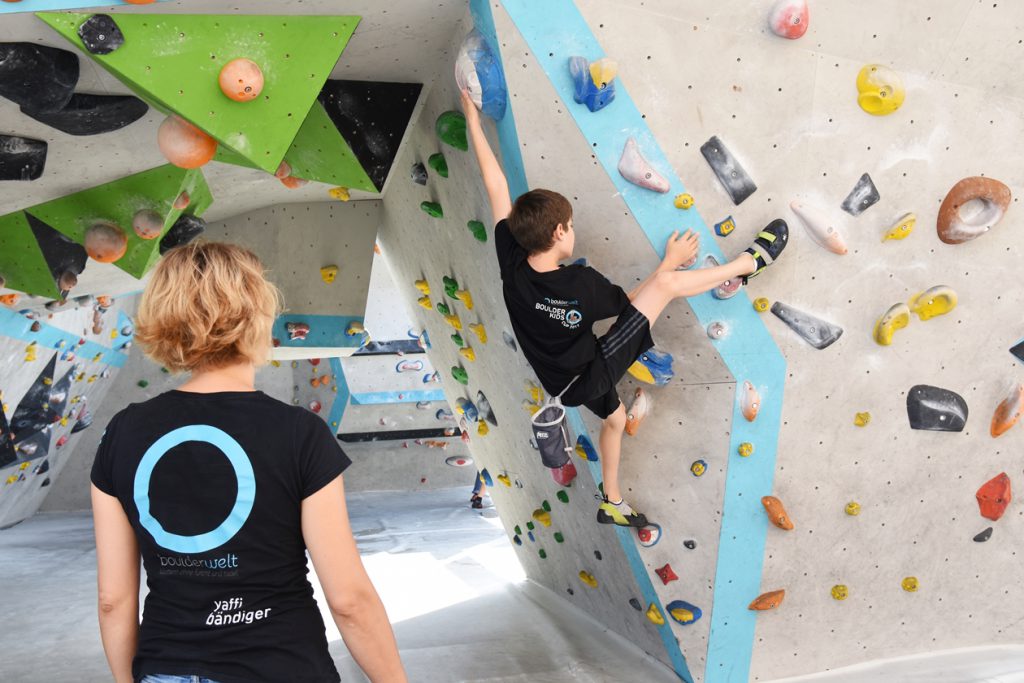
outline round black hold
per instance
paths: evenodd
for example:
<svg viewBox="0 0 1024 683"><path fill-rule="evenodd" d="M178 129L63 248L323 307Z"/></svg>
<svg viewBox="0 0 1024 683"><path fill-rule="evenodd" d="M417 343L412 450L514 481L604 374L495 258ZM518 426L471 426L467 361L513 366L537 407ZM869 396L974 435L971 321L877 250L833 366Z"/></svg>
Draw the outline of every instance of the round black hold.
<svg viewBox="0 0 1024 683"><path fill-rule="evenodd" d="M973 541L980 543L988 541L992 537L993 527L989 527L984 530L973 537Z"/></svg>
<svg viewBox="0 0 1024 683"><path fill-rule="evenodd" d="M691 539L687 539L689 540L685 540L683 544L687 549L692 550L696 548L696 542Z"/></svg>
<svg viewBox="0 0 1024 683"><path fill-rule="evenodd" d="M114 52L124 44L125 39L123 34L112 17L104 14L94 14L79 26L78 33L85 47L91 54L104 55Z"/></svg>
<svg viewBox="0 0 1024 683"><path fill-rule="evenodd" d="M602 561L602 555L600 551L595 549L594 554L596 559L600 561L601 559Z"/></svg>
<svg viewBox="0 0 1024 683"><path fill-rule="evenodd" d="M567 588L567 593L572 596L573 594L574 596L574 590L571 588Z"/></svg>
<svg viewBox="0 0 1024 683"><path fill-rule="evenodd" d="M630 598L629 603L632 607L638 611L642 611L642 604L635 598Z"/></svg>

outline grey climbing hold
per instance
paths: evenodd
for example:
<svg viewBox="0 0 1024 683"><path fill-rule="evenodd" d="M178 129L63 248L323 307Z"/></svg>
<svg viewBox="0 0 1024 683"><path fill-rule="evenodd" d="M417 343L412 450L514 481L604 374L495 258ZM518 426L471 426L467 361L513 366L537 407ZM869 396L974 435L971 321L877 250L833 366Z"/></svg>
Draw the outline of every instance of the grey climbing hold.
<svg viewBox="0 0 1024 683"><path fill-rule="evenodd" d="M642 604L635 598L630 598L629 603L632 607L638 611L642 611L643 609Z"/></svg>
<svg viewBox="0 0 1024 683"><path fill-rule="evenodd" d="M29 181L38 179L43 173L47 158L48 146L45 141L17 136L0 134L0 181Z"/></svg>
<svg viewBox="0 0 1024 683"><path fill-rule="evenodd" d="M756 191L757 186L747 173L739 162L717 136L713 136L701 146L700 151L733 201L735 205L739 205L747 198Z"/></svg>
<svg viewBox="0 0 1024 683"><path fill-rule="evenodd" d="M100 134L115 131L127 126L144 116L149 108L145 102L133 96L84 94L74 93L66 105L58 111L48 112L36 111L22 107L22 112L34 119L70 135L83 136Z"/></svg>
<svg viewBox="0 0 1024 683"><path fill-rule="evenodd" d="M685 540L683 544L687 549L692 550L696 548L696 542L693 540L687 539L689 540Z"/></svg>
<svg viewBox="0 0 1024 683"><path fill-rule="evenodd" d="M879 201L880 195L868 173L864 173L841 205L841 208L852 216L858 216L865 210Z"/></svg>
<svg viewBox="0 0 1024 683"><path fill-rule="evenodd" d="M843 328L801 311L781 302L776 301L771 308L771 312L784 322L797 334L815 348L820 350L826 348L837 341L843 333Z"/></svg>
<svg viewBox="0 0 1024 683"><path fill-rule="evenodd" d="M482 391L478 391L477 396L476 407L480 417L495 426L499 425L488 400Z"/></svg>
<svg viewBox="0 0 1024 683"><path fill-rule="evenodd" d="M517 346L515 338L512 332L507 330L503 330L502 335L504 343L515 352L517 350Z"/></svg>
<svg viewBox="0 0 1024 683"><path fill-rule="evenodd" d="M993 527L989 527L984 530L973 537L973 541L980 543L988 541L991 537L993 531Z"/></svg>
<svg viewBox="0 0 1024 683"><path fill-rule="evenodd" d="M601 552L599 550L595 550L594 552L595 558L599 561L603 559L602 556Z"/></svg>
<svg viewBox="0 0 1024 683"><path fill-rule="evenodd" d="M125 39L123 34L113 18L105 14L94 14L80 25L77 32L86 50L92 54L101 55L110 54L123 46Z"/></svg>
<svg viewBox="0 0 1024 683"><path fill-rule="evenodd" d="M422 185L426 185L428 180L428 172L423 164L416 162L411 169L411 179L417 184Z"/></svg>
<svg viewBox="0 0 1024 683"><path fill-rule="evenodd" d="M907 411L911 429L934 431L959 432L965 428L968 412L968 407L964 399L956 393L949 390L927 385L914 385L907 394Z"/></svg>

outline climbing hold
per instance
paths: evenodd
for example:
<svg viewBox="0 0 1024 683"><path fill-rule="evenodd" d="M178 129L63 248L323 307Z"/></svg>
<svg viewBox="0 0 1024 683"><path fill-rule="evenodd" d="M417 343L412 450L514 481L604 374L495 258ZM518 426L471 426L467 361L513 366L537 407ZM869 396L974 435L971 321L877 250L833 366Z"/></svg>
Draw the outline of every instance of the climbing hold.
<svg viewBox="0 0 1024 683"><path fill-rule="evenodd" d="M515 338L512 332L506 330L502 330L502 336L503 342L510 348L514 351L517 351L517 346Z"/></svg>
<svg viewBox="0 0 1024 683"><path fill-rule="evenodd" d="M866 426L870 421L872 415L868 412L857 412L855 415L854 422L855 426L862 427Z"/></svg>
<svg viewBox="0 0 1024 683"><path fill-rule="evenodd" d="M597 588L598 582L594 575L584 570L581 570L578 575L581 581L585 584L592 588Z"/></svg>
<svg viewBox="0 0 1024 683"><path fill-rule="evenodd" d="M569 500L567 492L563 490L559 490L556 494L557 499L561 502L568 504Z"/></svg>
<svg viewBox="0 0 1024 683"><path fill-rule="evenodd" d="M145 388L149 386L149 384L148 380L142 379L137 382L137 386L141 388Z"/></svg>
<svg viewBox="0 0 1024 683"><path fill-rule="evenodd" d="M478 340L482 343L487 343L487 337L486 330L483 324L479 323L472 323L467 326L477 336Z"/></svg>
<svg viewBox="0 0 1024 683"><path fill-rule="evenodd" d="M472 401L464 397L458 397L456 400L455 410L458 414L463 416L468 420L475 423L479 418L479 414L478 410Z"/></svg>
<svg viewBox="0 0 1024 683"><path fill-rule="evenodd" d="M738 454L742 457L749 457L753 454L754 450L754 445L749 442L744 442L739 445L737 450Z"/></svg>
<svg viewBox="0 0 1024 683"><path fill-rule="evenodd" d="M257 98L263 90L264 84L264 76L262 70L254 61L244 58L237 58L228 62L220 71L218 80L220 89L228 98L237 102L248 102Z"/></svg>
<svg viewBox="0 0 1024 683"><path fill-rule="evenodd" d="M837 341L843 333L843 329L837 325L817 318L781 302L776 301L771 307L771 312L784 322L797 334L815 348L821 350L826 348Z"/></svg>
<svg viewBox="0 0 1024 683"><path fill-rule="evenodd" d="M672 581L678 580L678 577L667 562L664 566L655 569L655 572L662 581L663 585L666 585Z"/></svg>
<svg viewBox="0 0 1024 683"><path fill-rule="evenodd" d="M545 501L542 501L541 508L546 511L550 512L551 508L550 504L547 500L543 500Z"/></svg>
<svg viewBox="0 0 1024 683"><path fill-rule="evenodd" d="M742 414L748 421L753 422L757 417L760 407L761 400L758 392L751 382L744 381L742 390L740 394L740 405Z"/></svg>
<svg viewBox="0 0 1024 683"><path fill-rule="evenodd" d="M443 210L440 204L436 202L424 201L420 203L420 208L429 215L436 218L443 218Z"/></svg>
<svg viewBox="0 0 1024 683"><path fill-rule="evenodd" d="M777 527L784 530L790 530L794 529L794 525L787 513L782 503L777 497L771 496L764 496L761 500L770 521Z"/></svg>
<svg viewBox="0 0 1024 683"><path fill-rule="evenodd" d="M568 65L574 88L574 102L585 104L592 113L598 111L615 99L615 85L613 81L617 67L614 61L604 57L591 65L586 58L579 56L569 57ZM595 70L597 74L596 79L594 74Z"/></svg>
<svg viewBox="0 0 1024 683"><path fill-rule="evenodd" d="M748 607L749 610L763 611L778 608L782 603L785 596L785 590L777 590L764 593L757 597Z"/></svg>
<svg viewBox="0 0 1024 683"><path fill-rule="evenodd" d="M419 162L415 162L411 168L410 175L411 178L414 183L425 186L428 180L428 174L424 165Z"/></svg>
<svg viewBox="0 0 1024 683"><path fill-rule="evenodd" d="M435 418L440 421L454 421L452 410L442 408L437 410L435 414Z"/></svg>
<svg viewBox="0 0 1024 683"><path fill-rule="evenodd" d="M628 602L634 609L638 611L642 611L642 604L635 598L630 598Z"/></svg>
<svg viewBox="0 0 1024 683"><path fill-rule="evenodd" d="M762 313L769 310L770 304L769 300L763 297L759 297L753 301L753 307L756 312Z"/></svg>
<svg viewBox="0 0 1024 683"><path fill-rule="evenodd" d="M845 513L850 516L856 516L860 514L861 507L860 504L854 501L849 501L846 505L844 509Z"/></svg>
<svg viewBox="0 0 1024 683"><path fill-rule="evenodd" d="M728 333L728 327L724 322L718 321L712 321L707 328L707 333L710 339L716 340L724 338Z"/></svg>
<svg viewBox="0 0 1024 683"><path fill-rule="evenodd" d="M592 462L597 462L599 459L597 453L592 444L587 436L581 434L578 436L575 448L576 452L580 457Z"/></svg>
<svg viewBox="0 0 1024 683"><path fill-rule="evenodd" d="M495 478L501 483L507 487L511 487L512 483L510 479L507 474L500 474ZM518 530L517 533L521 533Z"/></svg>
<svg viewBox="0 0 1024 683"><path fill-rule="evenodd" d="M730 215L722 221L715 224L714 227L715 233L719 236L724 237L729 235L735 229L736 225L732 216Z"/></svg>
<svg viewBox="0 0 1024 683"><path fill-rule="evenodd" d="M451 311L449 307L446 302L440 301L436 306L437 312L444 316L451 315Z"/></svg>
<svg viewBox="0 0 1024 683"><path fill-rule="evenodd" d="M462 325L461 320L457 314L449 314L444 316L446 322L450 325L457 330L462 330Z"/></svg>
<svg viewBox="0 0 1024 683"><path fill-rule="evenodd" d="M832 587L831 591L831 595L835 600L840 601L847 599L848 595L848 586L841 584L837 584Z"/></svg>
<svg viewBox="0 0 1024 683"><path fill-rule="evenodd" d="M865 210L879 201L880 197L879 193L868 173L864 173L858 180L854 187L841 205L842 209L854 217L858 216Z"/></svg>
<svg viewBox="0 0 1024 683"><path fill-rule="evenodd" d="M952 391L928 385L914 385L907 394L907 409L909 422L912 429L935 431L959 432L964 429L968 415L968 406L962 397Z"/></svg>
<svg viewBox="0 0 1024 683"><path fill-rule="evenodd" d="M660 626L665 624L665 621L658 607L653 603L651 603L646 612L647 618L654 624Z"/></svg>
<svg viewBox="0 0 1024 683"><path fill-rule="evenodd" d="M445 464L456 467L464 467L473 464L472 458L467 456L451 456L445 459Z"/></svg>
<svg viewBox="0 0 1024 683"><path fill-rule="evenodd" d="M688 539L683 542L684 547L685 547L690 550L692 550L696 549L697 544L694 540Z"/></svg>
<svg viewBox="0 0 1024 683"><path fill-rule="evenodd" d="M691 464L690 469L692 476L699 477L706 473L707 467L707 463L702 459L698 459Z"/></svg>
<svg viewBox="0 0 1024 683"><path fill-rule="evenodd" d="M989 526L984 530L973 537L973 541L979 543L988 541L991 537L993 531L993 527Z"/></svg>
<svg viewBox="0 0 1024 683"><path fill-rule="evenodd" d="M738 294L743 283L741 278L735 278L725 281L712 290L712 296L717 299L722 300L730 299ZM714 255L709 254L705 256L702 266L704 268L711 268L721 265Z"/></svg>
<svg viewBox="0 0 1024 683"><path fill-rule="evenodd" d="M898 110L904 101L906 93L902 80L896 72L888 67L878 64L867 64L859 72L856 79L856 86L858 93L857 103L865 112L877 116L882 116L890 114Z"/></svg>
<svg viewBox="0 0 1024 683"><path fill-rule="evenodd" d="M402 360L397 363L394 370L399 373L406 372L418 372L423 369L424 365L423 361L419 360L412 361L410 360Z"/></svg>
<svg viewBox="0 0 1024 683"><path fill-rule="evenodd" d="M909 576L904 578L901 582L901 586L905 592L916 592L919 587L919 583L917 577Z"/></svg>
<svg viewBox="0 0 1024 683"><path fill-rule="evenodd" d="M468 385L468 374L466 370L458 366L452 366L451 371L452 375L455 380L464 385Z"/></svg>
<svg viewBox="0 0 1024 683"><path fill-rule="evenodd" d="M462 302L465 307L469 310L473 310L473 302L471 294L468 290L457 290L455 293L455 298Z"/></svg>
<svg viewBox="0 0 1024 683"><path fill-rule="evenodd" d="M739 205L747 198L756 191L757 186L736 159L717 136L714 136L701 146L701 153L732 200L735 205Z"/></svg>
<svg viewBox="0 0 1024 683"><path fill-rule="evenodd" d="M1014 426L1020 419L1024 410L1024 384L1018 383L1012 387L1008 394L998 405L991 420L990 433L992 437L998 437Z"/></svg>
<svg viewBox="0 0 1024 683"><path fill-rule="evenodd" d="M84 240L84 246L89 257L99 262L106 263L113 263L126 254L128 244L126 235L120 227L109 221L97 221L90 226L86 232Z"/></svg>
<svg viewBox="0 0 1024 683"><path fill-rule="evenodd" d="M316 400L311 400L308 405L309 409L313 412L319 414L322 408L322 404Z"/></svg>
<svg viewBox="0 0 1024 683"><path fill-rule="evenodd" d="M29 181L38 179L44 172L48 149L48 145L45 141L17 136L5 135L0 134L0 181Z"/></svg>
<svg viewBox="0 0 1024 683"><path fill-rule="evenodd" d="M432 303L430 300L429 296L425 296L417 298L417 303L422 307L428 310L434 309Z"/></svg>
<svg viewBox="0 0 1024 683"><path fill-rule="evenodd" d="M538 554L541 559L546 559L547 555L545 550L543 549L539 549Z"/></svg>
<svg viewBox="0 0 1024 683"><path fill-rule="evenodd" d="M513 538L514 543L518 546L522 546L522 540L519 535L515 535Z"/></svg>
<svg viewBox="0 0 1024 683"><path fill-rule="evenodd" d="M652 400L641 388L637 388L634 393L634 400L628 411L625 430L628 435L634 436L639 428L644 419L648 416L653 406Z"/></svg>
<svg viewBox="0 0 1024 683"><path fill-rule="evenodd" d="M908 303L910 310L916 314L922 321L948 313L956 307L958 299L954 290L947 286L936 286L914 296Z"/></svg>
<svg viewBox="0 0 1024 683"><path fill-rule="evenodd" d="M174 116L168 116L161 124L158 130L157 141L161 152L169 162L181 168L190 169L201 167L213 159L218 147L216 140L180 117Z"/></svg>
<svg viewBox="0 0 1024 683"><path fill-rule="evenodd" d="M132 220L132 227L137 236L145 240L150 240L159 237L163 230L164 224L164 217L160 214L150 209L142 209L135 213Z"/></svg>
<svg viewBox="0 0 1024 683"><path fill-rule="evenodd" d="M449 336L453 342L457 346L461 347L465 345L465 343L460 333L456 332Z"/></svg>
<svg viewBox="0 0 1024 683"><path fill-rule="evenodd" d="M659 174L641 154L635 139L631 136L627 140L618 164L618 171L626 180L641 187L661 193L669 192L669 181Z"/></svg>
<svg viewBox="0 0 1024 683"><path fill-rule="evenodd" d="M702 610L699 608L685 601L679 600L675 600L668 603L665 608L674 621L682 625L689 625L699 620L702 616Z"/></svg>
<svg viewBox="0 0 1024 683"><path fill-rule="evenodd" d="M305 185L309 182L308 180L292 176L291 175L279 178L282 185L289 189L296 189ZM347 188L335 188L328 191L329 195L335 198L345 201L349 198L347 192L348 192ZM341 190L345 193L344 196L336 196L336 190Z"/></svg>
<svg viewBox="0 0 1024 683"><path fill-rule="evenodd" d="M661 526L651 523L636 530L638 539L642 547L652 547L657 544L661 537Z"/></svg>
<svg viewBox="0 0 1024 683"><path fill-rule="evenodd" d="M426 279L419 279L414 282L414 286L424 295L430 295L430 285Z"/></svg>
<svg viewBox="0 0 1024 683"><path fill-rule="evenodd" d="M285 325L290 340L305 340L310 330L310 328L308 324L300 322L290 322Z"/></svg>
<svg viewBox="0 0 1024 683"><path fill-rule="evenodd" d="M466 91L478 109L495 120L499 120L503 118L507 104L507 89L500 59L484 37L474 28L463 41L455 62L455 76L458 89Z"/></svg>
<svg viewBox="0 0 1024 683"><path fill-rule="evenodd" d="M482 222L474 220L467 221L467 227L476 240L483 242L487 242L487 234L485 226Z"/></svg>
<svg viewBox="0 0 1024 683"><path fill-rule="evenodd" d="M555 532L553 535L554 540L558 543L563 543L564 541L564 537L562 533L560 532Z"/></svg>
<svg viewBox="0 0 1024 683"><path fill-rule="evenodd" d="M1002 517L1007 507L1012 500L1011 483L1008 476L1005 472L998 475L981 486L976 493L976 498L978 502L981 516L991 520L996 521Z"/></svg>
<svg viewBox="0 0 1024 683"><path fill-rule="evenodd" d="M670 354L653 349L649 349L641 355L628 369L629 374L638 380L646 383L662 386L668 383L674 375L672 367L673 358Z"/></svg>
<svg viewBox="0 0 1024 683"><path fill-rule="evenodd" d="M79 78L79 60L76 54L66 50L25 42L0 43L0 95L21 106L24 111L57 112L65 107L72 95Z"/></svg>
<svg viewBox="0 0 1024 683"><path fill-rule="evenodd" d="M778 0L773 6L768 19L769 27L775 35L792 40L802 37L808 29L809 23L809 10L806 0Z"/></svg>
<svg viewBox="0 0 1024 683"><path fill-rule="evenodd" d="M476 359L475 351L470 347L466 346L459 349L459 354L465 358L470 361L475 361Z"/></svg>
<svg viewBox="0 0 1024 683"><path fill-rule="evenodd" d="M679 209L688 210L694 206L694 197L688 193L677 194L674 200L674 206Z"/></svg>
<svg viewBox="0 0 1024 683"><path fill-rule="evenodd" d="M334 265L320 267L320 274L323 281L329 284L334 282L338 273L338 266Z"/></svg>
<svg viewBox="0 0 1024 683"><path fill-rule="evenodd" d="M790 207L797 216L814 242L825 249L839 255L845 255L848 250L844 239L839 229L824 212L795 200L791 202Z"/></svg>
<svg viewBox="0 0 1024 683"><path fill-rule="evenodd" d="M885 233L882 238L883 242L891 240L901 240L907 237L913 230L916 225L916 215L913 213L907 213L900 217Z"/></svg>
<svg viewBox="0 0 1024 683"><path fill-rule="evenodd" d="M328 195L332 198L341 201L349 201L351 198L350 192L348 188L343 186L338 186L328 190ZM380 253L378 245L375 244L375 253ZM302 181L303 185L307 181Z"/></svg>
<svg viewBox="0 0 1024 683"><path fill-rule="evenodd" d="M355 336L368 334L362 322L360 321L351 321L347 326L345 332L346 336ZM314 359L318 361L320 359Z"/></svg>
<svg viewBox="0 0 1024 683"><path fill-rule="evenodd" d="M1000 222L1008 209L1011 199L1011 191L1004 183L991 178L976 176L962 179L949 190L940 207L937 219L937 232L941 241L947 244L959 244L977 238Z"/></svg>
<svg viewBox="0 0 1024 683"><path fill-rule="evenodd" d="M171 207L176 210L183 210L187 209L191 202L191 198L188 192L183 190L175 199Z"/></svg>
<svg viewBox="0 0 1024 683"><path fill-rule="evenodd" d="M895 331L907 327L910 321L910 316L911 310L908 305L901 302L891 306L883 316L879 318L874 327L873 333L873 337L877 344L882 345L891 345Z"/></svg>
<svg viewBox="0 0 1024 683"><path fill-rule="evenodd" d="M443 153L438 152L429 156L427 163L437 174L443 178L449 178L449 171L447 163Z"/></svg>
<svg viewBox="0 0 1024 683"><path fill-rule="evenodd" d="M463 114L456 111L446 111L439 116L435 124L435 131L441 141L446 144L462 151L468 151L468 143L466 135L466 122Z"/></svg>
<svg viewBox="0 0 1024 683"><path fill-rule="evenodd" d="M94 14L87 19L78 27L77 32L84 46L89 53L99 55L110 54L123 46L125 39L124 35L112 17L105 14Z"/></svg>

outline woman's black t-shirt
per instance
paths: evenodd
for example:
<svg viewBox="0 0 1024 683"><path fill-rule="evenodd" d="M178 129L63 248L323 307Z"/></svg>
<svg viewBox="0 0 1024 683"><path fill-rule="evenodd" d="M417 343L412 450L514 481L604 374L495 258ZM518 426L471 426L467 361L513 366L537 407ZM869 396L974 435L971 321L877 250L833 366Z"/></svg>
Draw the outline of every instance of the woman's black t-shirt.
<svg viewBox="0 0 1024 683"><path fill-rule="evenodd" d="M308 411L279 402L258 391L201 393L172 391L128 407L113 417L103 436L92 470L92 482L102 491L119 499L136 533L149 586L132 673L136 681L150 674L200 675L223 683L249 683L286 680L298 683L336 683L340 678L328 651L324 624L310 585L301 522L301 501L334 480L351 463L326 424Z"/></svg>

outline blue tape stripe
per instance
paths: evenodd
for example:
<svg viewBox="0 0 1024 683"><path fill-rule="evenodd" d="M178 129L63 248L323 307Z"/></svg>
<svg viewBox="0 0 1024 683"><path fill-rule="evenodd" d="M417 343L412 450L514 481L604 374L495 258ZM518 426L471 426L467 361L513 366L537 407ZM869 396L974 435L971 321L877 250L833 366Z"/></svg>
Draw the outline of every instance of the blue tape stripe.
<svg viewBox="0 0 1024 683"><path fill-rule="evenodd" d="M734 332L714 345L738 382L749 380L759 389L762 399L761 415L751 424L740 416L738 396L735 404L725 491L705 681L744 681L748 680L756 617L745 606L759 592L767 528L766 516L760 510L759 496L770 492L773 480L785 374L785 360L745 294L720 302L708 293L688 300L702 326L716 320L728 321ZM549 0L543 4L526 0L503 0L504 5L597 157L656 252L663 256L665 242L673 229L692 229L701 236L702 255L710 254L725 262L710 229L696 210L676 211L669 197L686 190L620 81L614 102L595 114L573 101L573 88L567 65L569 56L581 55L592 61L604 55L601 47L571 0ZM645 158L668 178L672 187L666 196L629 184L617 171L618 160L629 136L634 136ZM753 458L741 459L735 451L741 441L752 441L758 449Z"/></svg>
<svg viewBox="0 0 1024 683"><path fill-rule="evenodd" d="M101 362L114 367L123 367L128 357L127 353L87 340L83 345L78 346L80 337L41 321L34 321L8 308L0 306L0 334L30 343L35 341L41 349L57 350L59 354L67 349L74 352L77 359L87 362L91 361L98 354L102 354ZM40 322L39 332L31 332L32 322ZM65 346L59 346L62 340Z"/></svg>
<svg viewBox="0 0 1024 683"><path fill-rule="evenodd" d="M335 377L335 385L337 389L336 395L329 412L328 417L328 423L335 433L339 431L343 416L347 407L351 393L344 372L340 357L331 357L329 361L332 372Z"/></svg>
<svg viewBox="0 0 1024 683"><path fill-rule="evenodd" d="M278 317L273 324L272 333L274 338L279 341L281 346L292 348L314 347L333 348L357 348L363 345L365 334L351 335L346 334L349 324L354 322L363 323L363 316L341 316L286 314ZM305 323L310 327L305 339L290 339L287 327L287 323Z"/></svg>
<svg viewBox="0 0 1024 683"><path fill-rule="evenodd" d="M351 405L363 405L409 403L424 401L445 401L445 396L443 390L414 390L408 391L364 392L351 394Z"/></svg>

